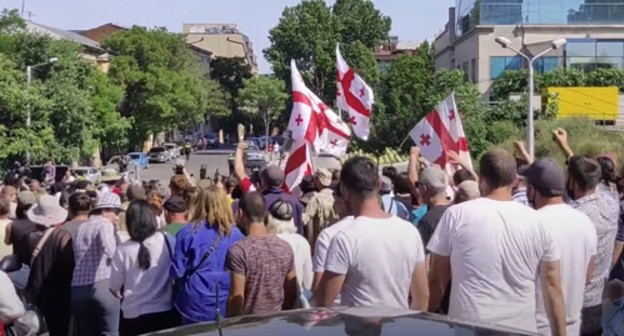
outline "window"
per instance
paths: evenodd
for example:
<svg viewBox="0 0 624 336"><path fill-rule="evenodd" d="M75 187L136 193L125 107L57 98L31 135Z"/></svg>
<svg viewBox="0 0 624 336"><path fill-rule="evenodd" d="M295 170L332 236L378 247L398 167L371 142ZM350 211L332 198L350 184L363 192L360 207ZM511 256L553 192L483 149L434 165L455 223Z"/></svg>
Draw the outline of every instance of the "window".
<svg viewBox="0 0 624 336"><path fill-rule="evenodd" d="M511 56L513 57L505 56L494 56L490 58L490 79L494 80L501 76L504 71L509 70L518 70L522 69L522 59L518 56Z"/></svg>
<svg viewBox="0 0 624 336"><path fill-rule="evenodd" d="M534 71L538 73L546 73L553 70L557 69L559 66L559 58L555 56L547 56L539 59L535 61L534 66Z"/></svg>
<svg viewBox="0 0 624 336"><path fill-rule="evenodd" d="M469 62L467 61L462 63L462 72L463 70L465 80L469 80L469 72L468 74L469 68Z"/></svg>
<svg viewBox="0 0 624 336"><path fill-rule="evenodd" d="M606 40L584 39L577 39L569 41L565 48L565 63L566 67L579 69L587 72L602 68L624 68L624 41L620 40Z"/></svg>

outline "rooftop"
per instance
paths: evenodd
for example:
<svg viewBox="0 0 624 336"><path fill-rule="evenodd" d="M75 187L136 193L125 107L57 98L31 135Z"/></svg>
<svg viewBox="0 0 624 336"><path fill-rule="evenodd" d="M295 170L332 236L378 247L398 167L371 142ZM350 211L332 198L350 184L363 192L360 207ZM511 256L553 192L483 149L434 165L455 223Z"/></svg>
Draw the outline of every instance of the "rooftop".
<svg viewBox="0 0 624 336"><path fill-rule="evenodd" d="M36 33L40 33L49 35L52 37L60 38L69 40L82 45L86 47L94 49L100 51L104 51L100 44L96 41L88 38L77 33L73 31L65 30L48 26L30 21L27 21L27 27L28 31Z"/></svg>

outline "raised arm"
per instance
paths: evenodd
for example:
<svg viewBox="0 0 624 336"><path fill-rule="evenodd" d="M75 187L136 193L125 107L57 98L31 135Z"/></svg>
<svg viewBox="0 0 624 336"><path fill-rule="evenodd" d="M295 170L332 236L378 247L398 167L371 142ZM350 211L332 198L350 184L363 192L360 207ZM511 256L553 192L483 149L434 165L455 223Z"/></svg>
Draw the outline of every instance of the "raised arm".
<svg viewBox="0 0 624 336"><path fill-rule="evenodd" d="M526 149L525 145L523 141L517 141L513 143L516 151L527 164L532 164L533 160Z"/></svg>
<svg viewBox="0 0 624 336"><path fill-rule="evenodd" d="M450 163L458 166L467 171L471 173L471 174L475 180L479 180L477 175L472 169L468 163L460 157L458 153L454 151L449 151L448 150L447 155L450 161Z"/></svg>
<svg viewBox="0 0 624 336"><path fill-rule="evenodd" d="M574 155L574 154L571 148L569 146L567 133L564 129L560 128L555 129L557 130L553 130L553 133L555 140L564 154L566 158L567 159L568 159Z"/></svg>
<svg viewBox="0 0 624 336"><path fill-rule="evenodd" d="M408 177L411 183L414 185L418 182L419 168L420 160L419 162L420 152L420 148L416 146L412 146L410 150L410 155L408 165Z"/></svg>
<svg viewBox="0 0 624 336"><path fill-rule="evenodd" d="M235 175L239 180L243 180L244 177L246 177L243 159L244 150L245 150L247 146L246 143L242 142L239 142L235 152L234 171Z"/></svg>

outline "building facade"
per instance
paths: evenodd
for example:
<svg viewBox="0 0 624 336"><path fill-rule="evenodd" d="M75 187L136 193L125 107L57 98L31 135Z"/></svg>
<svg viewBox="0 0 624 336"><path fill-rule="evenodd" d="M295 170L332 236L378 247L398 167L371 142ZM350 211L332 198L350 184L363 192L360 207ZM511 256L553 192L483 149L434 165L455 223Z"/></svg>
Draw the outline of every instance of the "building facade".
<svg viewBox="0 0 624 336"><path fill-rule="evenodd" d="M495 42L495 37L500 36L509 39L513 47L522 51L528 55L535 55L550 47L552 40L564 38L568 41L564 47L554 50L538 60L534 65L535 72L547 72L560 67L575 68L585 71L592 71L599 68L624 68L624 0L457 0L455 7L449 9L448 15L449 19L444 30L435 38L436 69L453 68L462 70L471 81L478 85L485 98L489 98L491 83L506 70L515 70L527 67L527 62L511 50L503 48Z"/></svg>
<svg viewBox="0 0 624 336"><path fill-rule="evenodd" d="M96 65L100 71L107 73L110 66L111 59L109 54L102 48L99 42L86 37L75 32L48 26L30 21L27 21L27 30L32 33L37 34L46 35L54 39L65 39L76 43L82 46L83 48L81 55L83 59Z"/></svg>
<svg viewBox="0 0 624 336"><path fill-rule="evenodd" d="M206 50L212 53L213 57L240 58L245 59L252 69L252 73L258 73L258 68L257 59L255 55L253 45L249 38L239 30L237 24L214 24L192 23L183 23L183 33L186 35L187 43L199 48Z"/></svg>
<svg viewBox="0 0 624 336"><path fill-rule="evenodd" d="M417 49L420 45L420 42L406 41L400 41L398 36L390 36L389 40L375 47L374 52L374 56L380 68L383 70L387 69L394 60L403 55L407 55L410 56L415 54Z"/></svg>

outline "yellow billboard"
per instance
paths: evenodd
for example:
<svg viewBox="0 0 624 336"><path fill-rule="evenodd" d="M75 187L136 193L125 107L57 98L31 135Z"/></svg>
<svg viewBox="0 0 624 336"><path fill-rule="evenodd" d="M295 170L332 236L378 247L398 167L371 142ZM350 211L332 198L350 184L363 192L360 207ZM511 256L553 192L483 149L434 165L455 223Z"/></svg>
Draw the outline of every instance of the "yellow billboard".
<svg viewBox="0 0 624 336"><path fill-rule="evenodd" d="M596 120L607 121L615 121L619 113L619 91L617 87L551 87L547 89L549 102L556 98L558 105L558 118L575 117L585 117Z"/></svg>

